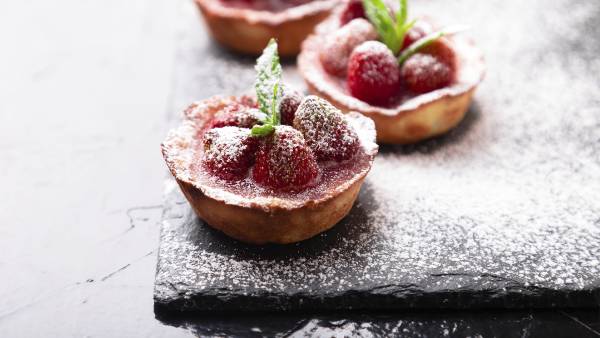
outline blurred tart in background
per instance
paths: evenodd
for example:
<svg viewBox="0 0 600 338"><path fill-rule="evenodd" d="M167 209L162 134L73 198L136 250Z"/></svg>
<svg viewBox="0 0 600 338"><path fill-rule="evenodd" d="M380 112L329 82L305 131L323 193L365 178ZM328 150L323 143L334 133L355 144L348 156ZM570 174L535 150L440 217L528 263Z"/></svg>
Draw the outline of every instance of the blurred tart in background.
<svg viewBox="0 0 600 338"><path fill-rule="evenodd" d="M407 0L400 0L398 8L393 10L381 0L353 0L348 2L317 27L314 34L305 40L298 61L299 69L311 92L324 98L343 111L357 111L373 119L376 125L378 142L402 144L417 142L447 132L462 120L470 105L475 89L485 75L485 66L482 53L470 40L457 33L465 28L456 26L438 30L426 19L407 20Z"/></svg>
<svg viewBox="0 0 600 338"><path fill-rule="evenodd" d="M283 56L294 56L298 54L302 42L313 30L316 25L329 16L336 5L341 2L338 0L194 0L203 15L210 32L214 39L223 45L237 52L252 55L260 55L263 48L272 37L279 41L279 53Z"/></svg>

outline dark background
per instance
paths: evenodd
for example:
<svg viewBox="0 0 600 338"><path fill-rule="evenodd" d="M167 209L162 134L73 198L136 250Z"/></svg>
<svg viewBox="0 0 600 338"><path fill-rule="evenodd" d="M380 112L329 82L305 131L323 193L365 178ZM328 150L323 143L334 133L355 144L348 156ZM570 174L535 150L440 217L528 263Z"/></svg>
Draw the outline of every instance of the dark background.
<svg viewBox="0 0 600 338"><path fill-rule="evenodd" d="M341 335L386 336L395 334L433 336L446 334L496 336L600 336L600 316L597 311L556 310L552 311L492 312L417 312L388 314L341 314L271 315L240 318L234 315L216 317L155 319L152 298L163 188L166 171L158 147L169 126L177 123L179 112L189 101L220 93L239 93L251 88L253 58L237 58L208 40L192 1L84 1L66 0L58 2L28 1L7 1L0 3L0 255L0 337L60 336L65 337L149 337L207 335ZM442 22L480 23L472 32L492 64L505 61L518 66L523 59L538 58L542 63L549 52L580 72L573 72L573 81L599 73L600 4L594 1L464 1L453 2L449 11L432 13L442 17ZM523 49L523 58L509 48L522 38L549 42L545 49ZM496 85L510 83L511 74L490 75L479 91L493 91ZM439 7L441 1L412 1L417 12ZM288 62L286 79L301 83ZM581 94L600 93L600 82ZM523 83L513 83L526 89L523 95L536 92ZM538 95L541 104L557 99ZM525 106L535 109L535 100ZM486 119L474 121L482 126Z"/></svg>

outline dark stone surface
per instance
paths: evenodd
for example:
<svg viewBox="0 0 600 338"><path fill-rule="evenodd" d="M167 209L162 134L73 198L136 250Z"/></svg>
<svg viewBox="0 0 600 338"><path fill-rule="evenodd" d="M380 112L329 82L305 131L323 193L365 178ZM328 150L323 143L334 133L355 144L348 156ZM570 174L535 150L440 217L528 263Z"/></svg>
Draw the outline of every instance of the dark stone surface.
<svg viewBox="0 0 600 338"><path fill-rule="evenodd" d="M166 134L166 122L179 123L179 110L192 100L218 93L247 90L252 80L252 59L240 59L208 41L194 4L190 0L120 1L27 1L7 0L0 11L0 40L4 41L0 66L0 130L0 190L2 194L0 212L0 337L246 337L439 336L448 327L449 336L599 337L600 311L538 311L396 312L269 314L178 315L156 319L152 300L162 209L163 180L167 172L157 146ZM538 39L531 48L544 63L543 50L548 49L550 59L564 64L575 83L572 87L561 83L569 100L579 91L584 100L572 108L573 120L563 129L582 134L582 144L595 140L597 104L591 103L581 115L576 108L591 100L579 89L598 77L598 11L596 1L469 1L413 0L414 8L433 7L435 16L448 14L446 22L487 23L471 32L485 48L490 64L498 68L507 54L519 62L515 52L506 52L507 36L518 38L514 30L524 30ZM448 147L461 147L503 107L491 109L487 99L510 102L510 95L495 94L499 82L511 90L506 66L490 72L478 95L477 111L460 130L445 138L406 148L388 148L381 153L408 158L445 154ZM554 112L564 105L551 106L564 96L545 93L549 100L537 98L535 113ZM574 172L585 171L590 158L584 156L572 163ZM287 62L286 77L298 83L291 62ZM501 23L517 27L504 34L500 28ZM527 89L530 85L513 82L514 90ZM562 48L575 49L575 56L557 51ZM574 217L573 224L581 226L584 222ZM530 77L540 75L533 66ZM573 66L587 71L569 72ZM589 179L589 189L595 187L596 181Z"/></svg>
<svg viewBox="0 0 600 338"><path fill-rule="evenodd" d="M353 210L336 228L311 240L291 246L252 247L233 241L200 223L172 184L166 201L154 299L159 311L226 311L432 308L436 309L598 307L600 303L600 140L597 134L600 123L600 104L598 93L600 64L595 56L600 50L598 25L592 24L600 18L599 6L581 1L486 2L458 1L451 6L439 1L414 2L415 13L427 13L443 22L462 22L476 28L469 32L485 52L489 70L466 120L448 135L411 146L383 146ZM253 60L237 58L211 44L189 37L180 53L176 106L217 93L239 93L251 88ZM292 63L285 68L285 77L300 84Z"/></svg>

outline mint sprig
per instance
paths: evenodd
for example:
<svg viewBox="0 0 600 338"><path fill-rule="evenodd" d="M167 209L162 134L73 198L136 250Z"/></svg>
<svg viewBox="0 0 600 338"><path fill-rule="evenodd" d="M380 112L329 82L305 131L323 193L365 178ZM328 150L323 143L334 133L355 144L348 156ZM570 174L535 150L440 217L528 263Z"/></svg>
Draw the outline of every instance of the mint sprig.
<svg viewBox="0 0 600 338"><path fill-rule="evenodd" d="M414 20L407 22L408 11L407 6L407 0L400 0L398 13L397 11L394 19L383 0L363 0L363 6L367 17L374 26L382 41L393 53L395 55L400 51L406 34L416 21Z"/></svg>
<svg viewBox="0 0 600 338"><path fill-rule="evenodd" d="M257 77L255 83L255 89L258 102L259 108L266 116L262 125L255 125L252 129L252 135L263 136L268 135L274 131L275 127L280 124L280 114L279 107L282 97L282 85L281 81L282 75L282 68L279 62L278 48L276 40L272 38L257 61L255 68L257 72Z"/></svg>
<svg viewBox="0 0 600 338"><path fill-rule="evenodd" d="M382 42L391 50L394 55L398 55L398 62L400 66L409 58L416 53L436 40L446 35L457 33L465 29L463 26L455 26L431 33L413 43L400 53L406 34L416 23L417 19L408 20L408 9L407 0L399 0L399 8L393 17L383 0L362 0L366 16L375 28Z"/></svg>

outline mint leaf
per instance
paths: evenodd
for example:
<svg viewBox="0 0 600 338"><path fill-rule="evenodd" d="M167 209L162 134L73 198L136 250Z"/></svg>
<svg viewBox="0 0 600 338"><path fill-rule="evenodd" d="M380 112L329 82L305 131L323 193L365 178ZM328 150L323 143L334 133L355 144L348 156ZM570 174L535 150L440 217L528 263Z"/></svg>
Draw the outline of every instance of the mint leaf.
<svg viewBox="0 0 600 338"><path fill-rule="evenodd" d="M274 130L274 126L271 124L266 124L262 125L255 125L251 130L251 134L257 136L265 136L271 134Z"/></svg>
<svg viewBox="0 0 600 338"><path fill-rule="evenodd" d="M391 16L389 11L382 0L363 0L363 6L367 17L374 26L377 31L382 42L395 54L397 54L402 44L402 40L398 40L398 34L396 28L396 24Z"/></svg>
<svg viewBox="0 0 600 338"><path fill-rule="evenodd" d="M414 42L409 46L399 55L398 60L399 65L401 65L409 58L423 48L429 45L438 39L446 35L456 34L468 29L466 26L459 25L455 25L443 29L443 30L431 33L420 39Z"/></svg>
<svg viewBox="0 0 600 338"><path fill-rule="evenodd" d="M415 24L416 20L407 21L408 15L408 7L407 0L400 0L398 10L393 17L383 0L363 0L363 5L367 17L374 26L377 31L382 42L391 50L394 55L398 54L402 46L406 34Z"/></svg>
<svg viewBox="0 0 600 338"><path fill-rule="evenodd" d="M429 34L422 38L416 41L409 46L402 52L398 58L398 63L401 65L409 58L423 48L429 45L444 35L444 31L434 32Z"/></svg>
<svg viewBox="0 0 600 338"><path fill-rule="evenodd" d="M282 97L281 83L282 73L282 68L279 62L279 57L277 49L277 42L272 38L257 61L255 68L257 72L257 77L255 83L255 87L259 108L267 116L262 126L256 126L252 128L253 135L267 135L274 130L274 126L279 125L280 121L280 116L279 107Z"/></svg>
<svg viewBox="0 0 600 338"><path fill-rule="evenodd" d="M401 46L403 43L406 35L411 28L416 24L417 20L418 19L413 19L412 21L406 22L401 26L397 25L396 30L397 28L397 33L399 41L401 41Z"/></svg>
<svg viewBox="0 0 600 338"><path fill-rule="evenodd" d="M397 13L396 14L396 30L397 32L401 32L405 27L404 26L407 19L408 12L407 1L408 0L400 0L399 5L399 9Z"/></svg>

